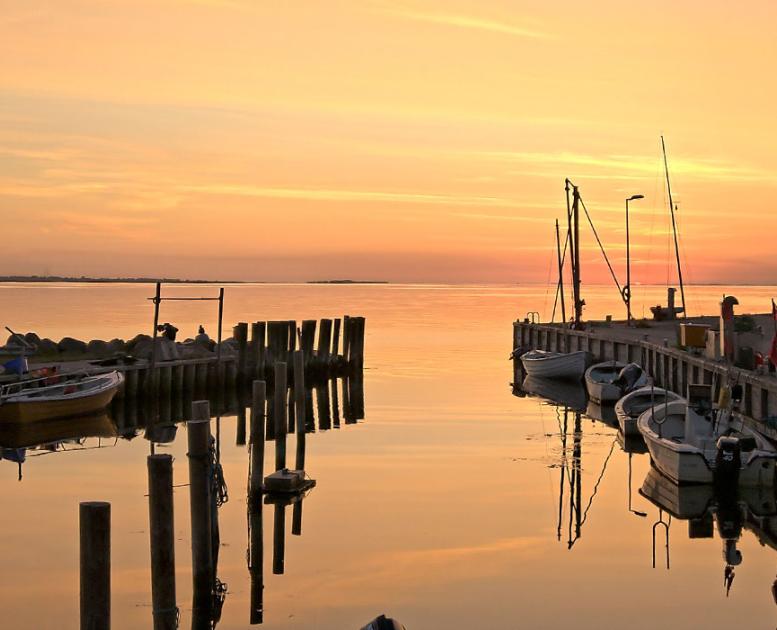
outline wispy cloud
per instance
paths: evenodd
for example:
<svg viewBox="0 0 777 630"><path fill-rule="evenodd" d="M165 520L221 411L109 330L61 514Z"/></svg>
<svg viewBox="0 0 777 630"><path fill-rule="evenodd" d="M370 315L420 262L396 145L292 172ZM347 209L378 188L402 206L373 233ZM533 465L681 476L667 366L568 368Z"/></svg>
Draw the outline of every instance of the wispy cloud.
<svg viewBox="0 0 777 630"><path fill-rule="evenodd" d="M383 5L379 9L384 13L400 18L461 28L492 32L524 38L538 39L549 37L544 32L513 23L500 20L470 15L455 13L425 11L390 5Z"/></svg>

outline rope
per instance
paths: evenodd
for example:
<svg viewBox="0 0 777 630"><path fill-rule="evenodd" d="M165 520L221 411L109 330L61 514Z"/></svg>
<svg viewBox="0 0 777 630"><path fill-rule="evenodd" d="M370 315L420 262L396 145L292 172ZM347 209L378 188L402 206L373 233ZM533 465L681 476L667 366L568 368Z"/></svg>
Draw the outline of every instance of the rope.
<svg viewBox="0 0 777 630"><path fill-rule="evenodd" d="M623 289L621 287L601 241L597 231L595 228L589 213L581 196L579 198L587 219L599 246L609 270L619 292L621 298L626 304L626 299L623 293Z"/></svg>
<svg viewBox="0 0 777 630"><path fill-rule="evenodd" d="M583 517L581 523L581 527L586 521L588 512L598 491L598 488L603 478L609 460L614 450L614 447L616 443L616 440L613 440L611 447L600 474L595 485L587 506L584 512Z"/></svg>

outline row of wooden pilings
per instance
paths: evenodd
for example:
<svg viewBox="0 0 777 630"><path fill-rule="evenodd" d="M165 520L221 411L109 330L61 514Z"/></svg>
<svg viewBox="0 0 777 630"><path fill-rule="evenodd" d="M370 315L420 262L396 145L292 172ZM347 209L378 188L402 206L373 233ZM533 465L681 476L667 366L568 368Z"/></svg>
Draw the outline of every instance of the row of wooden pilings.
<svg viewBox="0 0 777 630"><path fill-rule="evenodd" d="M192 405L192 419L187 423L189 491L191 528L192 586L192 629L210 629L220 615L214 604L218 583L216 576L217 547L214 549L214 528L218 528L217 506L213 492L215 450L211 433L211 415L209 401L194 401ZM147 459L148 474L152 597L152 622L155 630L172 630L178 627L179 613L176 595L175 572L173 482L173 457L167 454L152 454ZM102 630L110 628L111 611L110 504L105 502L85 502L80 504L80 614L82 630ZM257 380L252 383L252 401L247 498L249 511L248 566L251 581L250 624L263 623L263 572L262 499L264 494L266 381ZM287 365L283 362L274 363L274 395L275 471L286 469L286 441L288 406L293 405L297 418L306 418L303 351L294 351L292 372L299 386L291 403L287 397ZM274 504L273 573L280 574L284 571L285 537L285 508L294 505L292 533L300 536L302 519L302 493L280 495L267 494L264 502ZM305 471L305 422L296 422L295 470Z"/></svg>
<svg viewBox="0 0 777 630"><path fill-rule="evenodd" d="M364 364L365 332L365 317L345 316L341 319L302 320L299 329L295 320L248 322L240 322L232 329L237 348L237 355L158 361L152 366L145 362L116 368L124 373L125 382L119 397L138 397L154 390L164 392L211 391L224 386L233 386L238 383L249 383L256 378L272 380L274 363L283 362L291 366L291 358L297 347L303 352L305 373L312 379L361 370Z"/></svg>
<svg viewBox="0 0 777 630"><path fill-rule="evenodd" d="M537 324L515 321L513 331L513 349L541 349L560 352L587 351L598 361L608 361L637 362L651 375L657 385L686 397L688 384L709 384L713 386L716 400L721 386L736 383L742 385L743 397L741 404L742 415L746 422L772 439L777 439L777 428L764 420L777 416L777 380L751 371L738 368L724 361L714 361L665 344L656 344L643 339L630 339L614 338L606 333L574 330L558 325Z"/></svg>

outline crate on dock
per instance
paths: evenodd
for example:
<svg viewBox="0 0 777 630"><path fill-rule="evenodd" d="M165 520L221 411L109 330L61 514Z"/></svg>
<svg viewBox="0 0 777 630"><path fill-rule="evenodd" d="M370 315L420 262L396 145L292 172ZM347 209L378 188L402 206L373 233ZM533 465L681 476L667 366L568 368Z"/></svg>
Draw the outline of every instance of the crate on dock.
<svg viewBox="0 0 777 630"><path fill-rule="evenodd" d="M680 337L680 345L685 347L698 348L706 348L706 332L710 329L709 325L688 323L682 323L679 325Z"/></svg>

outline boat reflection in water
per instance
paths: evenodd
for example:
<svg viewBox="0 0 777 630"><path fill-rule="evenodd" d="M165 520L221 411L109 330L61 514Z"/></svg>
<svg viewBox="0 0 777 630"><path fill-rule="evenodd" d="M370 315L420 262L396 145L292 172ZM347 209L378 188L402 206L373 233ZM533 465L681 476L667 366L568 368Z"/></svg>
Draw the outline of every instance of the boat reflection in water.
<svg viewBox="0 0 777 630"><path fill-rule="evenodd" d="M669 569L669 528L672 518L688 521L688 538L713 538L716 526L723 544L724 570L724 584L728 595L734 580L736 567L742 563L743 558L737 544L744 529L750 530L757 538L761 544L777 550L777 506L772 488L735 488L722 491L711 485L678 485L651 467L639 493L659 509L659 519L653 529L653 555L655 567L656 535L658 529L664 528L666 537L666 565ZM670 516L664 521L664 511Z"/></svg>
<svg viewBox="0 0 777 630"><path fill-rule="evenodd" d="M563 406L576 411L584 411L586 407L586 394L585 387L579 382L556 380L527 376L522 381L519 388L514 389L515 396L523 394L542 398L554 405Z"/></svg>

